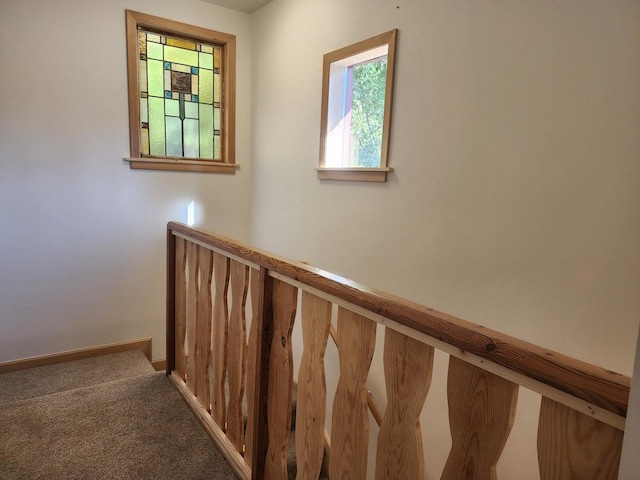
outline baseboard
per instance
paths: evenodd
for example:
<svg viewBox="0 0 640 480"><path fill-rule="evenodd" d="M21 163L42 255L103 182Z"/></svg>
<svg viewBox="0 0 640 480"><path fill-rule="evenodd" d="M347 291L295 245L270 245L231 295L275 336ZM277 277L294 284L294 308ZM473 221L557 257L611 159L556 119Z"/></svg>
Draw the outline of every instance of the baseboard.
<svg viewBox="0 0 640 480"><path fill-rule="evenodd" d="M41 366L88 358L138 349L142 351L151 363L152 347L152 338L146 338L137 340L98 346L83 349L64 352L0 363L0 373L4 373L14 371Z"/></svg>
<svg viewBox="0 0 640 480"><path fill-rule="evenodd" d="M161 371L166 369L166 359L158 359L160 360L155 360L151 362L152 365L156 371Z"/></svg>

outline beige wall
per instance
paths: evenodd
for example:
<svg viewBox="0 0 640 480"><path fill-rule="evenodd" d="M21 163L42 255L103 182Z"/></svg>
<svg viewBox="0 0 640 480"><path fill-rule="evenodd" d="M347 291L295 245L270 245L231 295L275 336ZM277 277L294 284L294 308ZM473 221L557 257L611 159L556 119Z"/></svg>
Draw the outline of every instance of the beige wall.
<svg viewBox="0 0 640 480"><path fill-rule="evenodd" d="M77 0L1 0L0 9L0 361L9 360L149 336L153 337L155 358L164 358L165 228L167 220L186 220L186 203L196 201L200 226L248 240L250 199L249 103L250 99L250 16L199 1L139 0L92 2ZM238 67L237 162L243 165L236 176L140 171L132 171L122 158L129 156L125 24L126 8L237 34Z"/></svg>
<svg viewBox="0 0 640 480"><path fill-rule="evenodd" d="M640 275L640 202L640 88L640 3L623 1L473 1L277 0L252 16L253 54L253 193L251 239L257 245L550 348L630 375L632 370L638 327ZM399 29L396 89L391 138L390 164L395 170L385 185L320 182L313 171L318 156L322 54L395 27ZM521 393L517 422L498 472L506 478L537 478L533 416L540 404L536 395ZM446 357L437 356L434 384L423 417L429 478L438 478L449 444L444 393ZM375 363L369 382L377 398L385 399L379 363Z"/></svg>

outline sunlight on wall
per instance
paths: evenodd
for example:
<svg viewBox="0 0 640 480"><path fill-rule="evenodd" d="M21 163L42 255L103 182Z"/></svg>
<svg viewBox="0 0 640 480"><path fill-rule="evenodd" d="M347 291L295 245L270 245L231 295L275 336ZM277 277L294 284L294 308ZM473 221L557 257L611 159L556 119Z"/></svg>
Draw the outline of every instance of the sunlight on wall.
<svg viewBox="0 0 640 480"><path fill-rule="evenodd" d="M194 226L195 222L195 201L191 201L187 206L186 217L186 222L188 226Z"/></svg>

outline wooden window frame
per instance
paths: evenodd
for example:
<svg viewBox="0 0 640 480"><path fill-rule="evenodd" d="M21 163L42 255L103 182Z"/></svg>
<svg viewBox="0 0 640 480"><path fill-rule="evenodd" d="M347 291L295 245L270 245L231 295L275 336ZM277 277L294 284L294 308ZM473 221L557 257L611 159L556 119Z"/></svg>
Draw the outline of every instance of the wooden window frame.
<svg viewBox="0 0 640 480"><path fill-rule="evenodd" d="M239 165L235 163L235 120L236 36L129 10L126 10L127 54L130 145L131 157L123 159L134 169L227 173L233 174ZM222 105L221 120L222 124L221 141L222 160L206 160L178 157L161 157L141 154L140 107L138 77L138 27L167 34L214 44L222 48Z"/></svg>
<svg viewBox="0 0 640 480"><path fill-rule="evenodd" d="M323 62L320 149L319 165L316 169L318 178L324 180L339 180L377 182L386 182L388 172L393 171L388 165L389 142L395 71L397 28L390 31L342 48L324 55ZM385 88L385 100L380 168L358 167L329 167L325 165L326 146L328 125L330 70L331 64L385 45L388 45L387 60L387 74Z"/></svg>

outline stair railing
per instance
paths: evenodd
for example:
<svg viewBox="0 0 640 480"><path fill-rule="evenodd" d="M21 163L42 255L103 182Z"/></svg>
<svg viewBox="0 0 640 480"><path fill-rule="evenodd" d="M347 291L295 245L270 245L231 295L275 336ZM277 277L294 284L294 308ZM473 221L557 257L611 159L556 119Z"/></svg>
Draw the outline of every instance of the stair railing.
<svg viewBox="0 0 640 480"><path fill-rule="evenodd" d="M441 478L447 480L464 478L495 479L495 467L512 428L519 387L524 387L543 395L538 425L538 458L541 480L581 478L614 480L617 476L630 387L630 378L514 338L300 263L288 260L217 235L172 222L167 225L167 373L241 478L287 479L286 447L290 431L293 378L292 331L301 290L302 358L299 371L295 438L298 479L316 479L320 475L325 439L326 386L324 372L324 355L330 330L332 306L337 304L337 335L340 375L333 403L329 478L366 479L369 435L366 380L374 352L377 323L384 326L384 372L387 401L378 436L375 479L424 479L424 464L419 418L430 387L435 347L450 355L447 385L452 447ZM251 292L251 328L247 339L247 293ZM242 404L245 396L249 406L245 428Z"/></svg>

